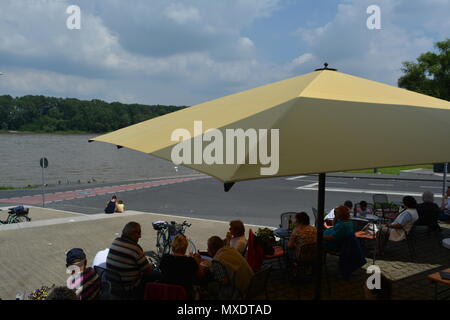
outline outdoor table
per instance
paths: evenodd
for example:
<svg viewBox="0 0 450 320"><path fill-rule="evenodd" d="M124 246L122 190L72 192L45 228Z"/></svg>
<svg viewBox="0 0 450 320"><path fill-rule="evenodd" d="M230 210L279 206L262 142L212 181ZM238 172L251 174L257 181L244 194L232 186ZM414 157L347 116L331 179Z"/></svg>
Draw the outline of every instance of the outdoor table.
<svg viewBox="0 0 450 320"><path fill-rule="evenodd" d="M434 285L434 297L436 301L438 299L438 295L448 291L450 291L450 284L450 280L441 279L440 272L441 271L434 273L427 276L429 277L427 277ZM449 288L444 289L440 291L438 291L438 285L441 284L445 285ZM444 272L450 272L450 268L442 270Z"/></svg>
<svg viewBox="0 0 450 320"><path fill-rule="evenodd" d="M291 233L287 228L279 228L274 230L273 231L273 232L275 236L284 240L287 239L289 240Z"/></svg>
<svg viewBox="0 0 450 320"><path fill-rule="evenodd" d="M373 252L373 264L375 264L376 258L377 248L378 242L377 244L378 239L374 229L368 231L372 231L372 233L368 233L368 232L361 230L357 230L359 231L355 232L355 237L362 241L368 240L372 240L375 241ZM354 217L350 219L352 220L362 222L370 223L372 223L373 226L381 220L378 216L372 214L368 214L364 216L366 217ZM363 229L367 226L365 226L361 229Z"/></svg>
<svg viewBox="0 0 450 320"><path fill-rule="evenodd" d="M279 228L274 230L273 231L274 235L279 238L281 239L282 247L286 254L287 252L287 245L290 238L292 232L290 231L286 228Z"/></svg>
<svg viewBox="0 0 450 320"><path fill-rule="evenodd" d="M378 221L380 218L377 216L373 214L367 214L362 216L362 215L355 217L350 218L352 219L356 219L370 221Z"/></svg>

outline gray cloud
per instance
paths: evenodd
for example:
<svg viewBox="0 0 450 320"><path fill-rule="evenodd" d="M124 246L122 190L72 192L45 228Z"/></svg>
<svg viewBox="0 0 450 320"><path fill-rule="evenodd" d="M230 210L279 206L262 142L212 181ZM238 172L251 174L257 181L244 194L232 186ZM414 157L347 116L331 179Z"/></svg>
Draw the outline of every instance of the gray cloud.
<svg viewBox="0 0 450 320"><path fill-rule="evenodd" d="M134 0L126 3L122 0L80 0L76 2L82 9L82 30L67 30L65 8L74 1L42 0L3 0L0 15L0 70L7 74L0 79L0 90L14 94L43 94L127 102L177 104L193 104L311 71L326 61L341 71L393 84L399 76L401 61L416 58L421 52L430 50L436 37L448 34L449 21L446 14L450 10L449 0L430 0L433 5L425 6L420 0L377 0L382 9L382 30L369 31L366 27L366 8L373 2L366 0L343 0L334 18L323 26L316 28L299 28L296 33L307 49L291 60L281 64L260 60L257 46L241 32L256 20L276 13L283 3L277 0L229 0L223 1L193 0L188 1L158 0Z"/></svg>

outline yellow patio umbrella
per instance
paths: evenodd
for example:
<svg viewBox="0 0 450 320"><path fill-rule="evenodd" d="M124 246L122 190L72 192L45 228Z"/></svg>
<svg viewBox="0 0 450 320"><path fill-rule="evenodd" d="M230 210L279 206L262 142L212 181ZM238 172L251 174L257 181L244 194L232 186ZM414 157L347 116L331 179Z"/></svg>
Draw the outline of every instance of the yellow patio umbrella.
<svg viewBox="0 0 450 320"><path fill-rule="evenodd" d="M325 173L349 170L447 162L450 160L450 149L444 143L450 139L450 102L328 69L326 64L324 68L304 75L273 83L210 101L130 126L92 139L136 150L179 163L214 177L225 183L227 191L236 181L282 176L319 173L318 228L318 246L322 244L325 179ZM320 291L316 291L316 297L320 296Z"/></svg>

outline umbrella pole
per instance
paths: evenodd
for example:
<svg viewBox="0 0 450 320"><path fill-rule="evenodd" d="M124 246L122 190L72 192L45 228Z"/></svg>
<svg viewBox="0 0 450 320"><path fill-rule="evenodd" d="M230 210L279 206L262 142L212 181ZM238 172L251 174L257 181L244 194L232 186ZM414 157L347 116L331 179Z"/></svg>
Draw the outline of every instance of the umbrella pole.
<svg viewBox="0 0 450 320"><path fill-rule="evenodd" d="M326 173L319 173L318 200L318 205L317 228L317 244L316 267L315 292L315 300L320 300L321 296L322 273L323 255L323 242L324 220L325 189Z"/></svg>

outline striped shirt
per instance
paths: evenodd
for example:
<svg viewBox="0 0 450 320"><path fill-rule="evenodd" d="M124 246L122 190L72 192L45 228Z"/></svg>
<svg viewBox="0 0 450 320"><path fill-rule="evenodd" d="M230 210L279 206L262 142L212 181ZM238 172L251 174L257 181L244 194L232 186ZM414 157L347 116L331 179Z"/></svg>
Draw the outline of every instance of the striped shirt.
<svg viewBox="0 0 450 320"><path fill-rule="evenodd" d="M116 238L111 245L107 258L106 265L106 269L113 271L120 275L123 285L128 288L137 287L140 283L141 277L143 272L149 268L151 271L151 266L148 261L141 246L137 244L137 243L125 238Z"/></svg>
<svg viewBox="0 0 450 320"><path fill-rule="evenodd" d="M75 289L76 296L81 300L91 300L96 299L99 295L101 288L101 279L93 268L89 267L85 271L80 273L72 278L72 280L68 286L69 289Z"/></svg>

